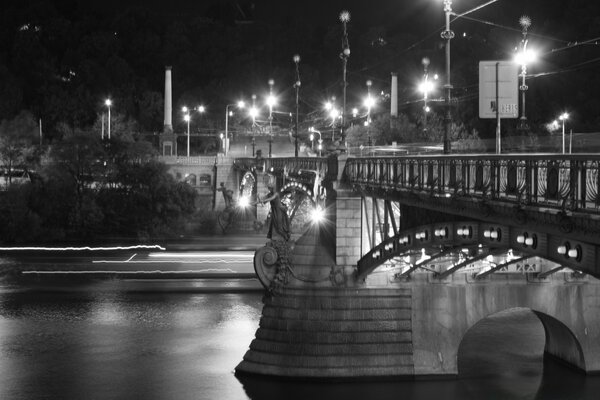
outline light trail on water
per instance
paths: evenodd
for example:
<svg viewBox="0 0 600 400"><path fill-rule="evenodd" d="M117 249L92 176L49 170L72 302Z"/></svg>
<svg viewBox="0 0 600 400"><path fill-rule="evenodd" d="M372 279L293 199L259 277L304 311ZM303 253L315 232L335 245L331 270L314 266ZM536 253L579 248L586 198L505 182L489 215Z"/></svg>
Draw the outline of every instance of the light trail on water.
<svg viewBox="0 0 600 400"><path fill-rule="evenodd" d="M159 245L135 245L133 246L124 246L102 247L91 247L87 246L81 247L35 247L31 246L27 247L0 247L0 251L64 251L62 252L71 251L104 251L127 250L136 250L140 249L145 250L159 250L164 251L167 249Z"/></svg>

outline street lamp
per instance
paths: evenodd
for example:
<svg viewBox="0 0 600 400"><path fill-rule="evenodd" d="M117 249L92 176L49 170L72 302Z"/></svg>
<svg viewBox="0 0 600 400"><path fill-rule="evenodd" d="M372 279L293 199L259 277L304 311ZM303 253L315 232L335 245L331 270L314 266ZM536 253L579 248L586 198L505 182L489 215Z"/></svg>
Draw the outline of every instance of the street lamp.
<svg viewBox="0 0 600 400"><path fill-rule="evenodd" d="M335 129L336 121L340 116L340 111L335 108L331 108L330 112L330 116L332 119L332 142L335 142Z"/></svg>
<svg viewBox="0 0 600 400"><path fill-rule="evenodd" d="M450 16L452 12L452 0L444 0L445 22L445 30L441 33L441 37L446 40L446 84L444 85L445 91L445 101L446 111L444 120L445 124L444 135L443 140L444 154L449 154L451 151L451 143L449 139L451 131L452 120L451 107L451 93L452 89L450 73L450 44L451 40L454 36L454 32L450 28Z"/></svg>
<svg viewBox="0 0 600 400"><path fill-rule="evenodd" d="M318 145L319 157L321 157L322 145L322 143L321 132L317 130L313 127L310 127L309 130L311 132L317 133L319 134ZM313 137L311 134L311 142Z"/></svg>
<svg viewBox="0 0 600 400"><path fill-rule="evenodd" d="M106 99L105 102L106 107L107 105L108 111L108 132L107 130L108 136L109 141L111 137L111 107L112 103L111 99Z"/></svg>
<svg viewBox="0 0 600 400"><path fill-rule="evenodd" d="M225 139L224 146L225 146L224 150L225 156L227 156L228 148L228 121L230 114L229 107L233 106L237 106L239 109L243 109L245 107L245 103L242 101L238 101L238 102L234 104L230 104L226 105L225 120Z"/></svg>
<svg viewBox="0 0 600 400"><path fill-rule="evenodd" d="M273 94L273 90L274 80L270 78L268 82L269 86L269 94L267 98L266 102L269 107L269 118L268 116L269 124L269 128L270 126L269 132L272 136L272 122L273 118L272 116L273 106L275 105L276 101L276 100Z"/></svg>
<svg viewBox="0 0 600 400"><path fill-rule="evenodd" d="M300 74L299 69L300 55L297 54L293 56L293 60L295 64L296 74L296 80L294 84L295 91L296 97L296 108L295 131L295 139L294 143L295 149L295 157L298 157L298 136L299 132L298 129L299 122L298 124L299 106L299 90L301 85Z"/></svg>
<svg viewBox="0 0 600 400"><path fill-rule="evenodd" d="M187 123L187 156L189 159L190 155L190 124L191 116L190 116L188 107L184 106L183 108L182 106L182 112L184 112L184 119Z"/></svg>
<svg viewBox="0 0 600 400"><path fill-rule="evenodd" d="M367 117L366 121L368 141L368 146L371 147L372 145L372 140L370 132L371 117L370 116L371 109L373 106L375 102L373 98L371 96L371 89L372 83L371 79L366 81L367 89L367 98L365 99L364 104L367 109Z"/></svg>
<svg viewBox="0 0 600 400"><path fill-rule="evenodd" d="M569 115L566 111L559 116L559 120L561 120L562 124L562 153L565 154L565 122L569 117ZM571 153L571 145L569 149L570 150L569 153Z"/></svg>
<svg viewBox="0 0 600 400"><path fill-rule="evenodd" d="M423 108L424 124L424 132L428 131L427 130L427 114L429 113L430 109L428 105L428 95L434 88L433 82L429 81L428 68L430 62L429 58L426 57L422 59L422 63L424 68L424 76L422 81L419 86L419 91L423 93L423 98L424 104Z"/></svg>
<svg viewBox="0 0 600 400"><path fill-rule="evenodd" d="M342 23L343 27L342 47L342 51L340 54L340 58L342 59L343 69L343 102L341 115L342 119L341 124L341 140L343 145L345 141L345 133L344 128L345 122L346 106L347 74L347 62L350 55L350 51L348 38L347 31L347 24L350 20L350 14L348 10L344 10L340 13L339 18Z"/></svg>
<svg viewBox="0 0 600 400"><path fill-rule="evenodd" d="M532 22L529 16L524 15L519 19L519 23L522 28L522 35L523 37L520 44L521 49L515 58L515 62L521 66L521 71L520 75L522 79L521 85L518 87L521 91L521 97L522 111L519 123L517 129L521 134L525 134L529 129L526 114L526 92L529 88L526 84L527 64L535 60L535 53L527 49L528 40L527 37L528 29L531 25Z"/></svg>

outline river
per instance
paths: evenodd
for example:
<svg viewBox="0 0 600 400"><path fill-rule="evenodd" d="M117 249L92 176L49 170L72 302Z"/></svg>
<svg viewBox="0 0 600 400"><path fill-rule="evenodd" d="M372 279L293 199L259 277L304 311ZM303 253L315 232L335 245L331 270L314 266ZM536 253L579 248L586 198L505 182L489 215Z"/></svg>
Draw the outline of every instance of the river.
<svg viewBox="0 0 600 400"><path fill-rule="evenodd" d="M503 399L597 399L600 392L600 377L586 377L554 363L543 363L544 331L536 317L526 309L507 312L486 320L470 333L459 358L460 379L432 381L310 383L251 377L235 377L234 370L246 351L258 326L262 305L262 293L254 290L187 290L183 292L107 290L106 281L97 291L90 285L59 291L32 289L21 286L0 285L0 400L53 399L208 399L213 400L311 399Z"/></svg>

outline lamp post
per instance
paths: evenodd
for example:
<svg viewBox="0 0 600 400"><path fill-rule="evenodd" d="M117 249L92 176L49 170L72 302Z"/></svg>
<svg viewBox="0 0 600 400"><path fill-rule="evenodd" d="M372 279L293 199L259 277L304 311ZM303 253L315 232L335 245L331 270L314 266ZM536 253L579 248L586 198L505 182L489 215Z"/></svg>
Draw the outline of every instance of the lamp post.
<svg viewBox="0 0 600 400"><path fill-rule="evenodd" d="M234 104L230 104L226 105L225 120L225 147L224 151L226 157L228 150L228 148L228 119L230 115L229 107L238 105L236 106L241 109L242 109L246 106L245 105L244 101L238 101L238 102Z"/></svg>
<svg viewBox="0 0 600 400"><path fill-rule="evenodd" d="M522 35L523 37L520 44L521 50L516 59L517 63L521 65L521 71L520 75L522 79L521 85L518 87L521 91L521 100L522 110L521 115L517 129L521 135L528 133L529 128L526 115L526 91L528 90L528 86L526 85L527 65L533 58L533 54L527 50L528 39L527 38L528 29L531 25L532 21L528 16L524 15L519 19L519 23L522 28Z"/></svg>
<svg viewBox="0 0 600 400"><path fill-rule="evenodd" d="M344 131L345 123L346 105L347 77L347 62L350 55L350 51L348 38L347 31L347 24L350 20L350 14L348 10L344 10L340 13L339 18L342 23L343 27L342 47L342 51L340 54L340 58L342 59L343 69L343 102L341 114L342 121L341 122L341 141L343 146L345 140L345 129Z"/></svg>
<svg viewBox="0 0 600 400"><path fill-rule="evenodd" d="M337 118L340 116L340 112L335 108L335 97L332 97L332 101L327 101L324 106L325 109L329 114L332 120L332 142L336 141L335 140L335 127Z"/></svg>
<svg viewBox="0 0 600 400"><path fill-rule="evenodd" d="M321 132L317 130L314 127L310 127L309 130L311 132L317 133L319 134L318 145L319 157L321 157L322 145L322 141ZM313 140L311 134L311 141Z"/></svg>
<svg viewBox="0 0 600 400"><path fill-rule="evenodd" d="M370 116L371 109L374 104L374 100L371 96L371 91L372 81L367 79L366 83L367 87L367 98L365 99L365 103L364 103L367 109L367 117L366 121L368 142L368 146L371 147L372 145L372 140L370 132L371 117Z"/></svg>
<svg viewBox="0 0 600 400"><path fill-rule="evenodd" d="M107 132L108 140L110 140L111 136L111 107L112 103L111 99L106 99L105 102L106 107L107 105L108 111L108 122L107 126L108 128Z"/></svg>
<svg viewBox="0 0 600 400"><path fill-rule="evenodd" d="M311 144L311 150L314 150L314 135L311 133L309 137Z"/></svg>
<svg viewBox="0 0 600 400"><path fill-rule="evenodd" d="M426 57L422 59L422 63L424 68L424 73L423 80L419 88L423 95L423 99L424 103L423 108L424 126L423 131L427 133L427 115L430 110L428 104L428 93L433 90L433 85L430 80L429 82L428 67L430 63L430 59Z"/></svg>
<svg viewBox="0 0 600 400"><path fill-rule="evenodd" d="M565 112L559 116L559 120L561 120L562 124L562 154L565 154L565 121L569 118L569 114ZM570 151L571 153L571 149L570 147Z"/></svg>
<svg viewBox="0 0 600 400"><path fill-rule="evenodd" d="M273 136L271 135L270 134L268 138L269 150L269 158L273 157L272 156L272 148Z"/></svg>
<svg viewBox="0 0 600 400"><path fill-rule="evenodd" d="M272 136L273 131L272 130L272 121L273 119L272 115L273 107L275 103L275 99L273 95L273 90L274 80L270 78L268 82L269 86L269 94L267 98L267 104L269 107L269 118L268 116L269 124L269 132Z"/></svg>
<svg viewBox="0 0 600 400"><path fill-rule="evenodd" d="M255 145L256 145L255 141L255 137L253 135L251 139L252 151L252 157L256 156L255 155Z"/></svg>
<svg viewBox="0 0 600 400"><path fill-rule="evenodd" d="M187 123L187 156L189 159L190 155L190 124L191 116L190 116L188 107L185 106L181 108L184 113L184 119Z"/></svg>
<svg viewBox="0 0 600 400"><path fill-rule="evenodd" d="M300 55L297 54L293 56L293 60L295 64L296 80L294 84L295 92L296 96L295 103L296 107L295 130L295 139L294 143L295 149L295 157L298 158L298 140L299 128L298 130L299 124L299 90L301 85L300 74L299 69Z"/></svg>
<svg viewBox="0 0 600 400"><path fill-rule="evenodd" d="M444 85L445 91L445 105L446 109L444 121L444 135L443 140L444 154L449 154L451 151L451 146L450 137L452 124L451 103L451 93L452 89L450 71L450 46L451 40L454 36L454 32L450 28L450 16L452 13L452 0L444 0L445 22L445 31L441 32L441 37L446 40L445 52L446 58L446 84Z"/></svg>

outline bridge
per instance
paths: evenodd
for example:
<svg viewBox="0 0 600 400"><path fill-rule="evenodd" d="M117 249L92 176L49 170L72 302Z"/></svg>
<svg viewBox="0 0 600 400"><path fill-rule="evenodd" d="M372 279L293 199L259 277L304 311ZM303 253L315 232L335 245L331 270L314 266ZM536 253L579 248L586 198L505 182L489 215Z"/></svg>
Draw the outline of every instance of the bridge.
<svg viewBox="0 0 600 400"><path fill-rule="evenodd" d="M542 155L448 155L351 158L346 156L291 158L236 158L232 164L239 197L265 193L267 183L275 183L292 219L294 235L290 243L274 240L256 252L255 269L267 292L259 329L237 372L287 377L320 378L387 377L457 374L460 345L467 332L483 319L510 308L529 308L538 316L546 332L545 354L587 373L600 373L600 157L593 154L563 155L544 154ZM315 224L309 217L315 207L325 211L325 220Z"/></svg>

